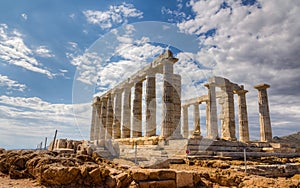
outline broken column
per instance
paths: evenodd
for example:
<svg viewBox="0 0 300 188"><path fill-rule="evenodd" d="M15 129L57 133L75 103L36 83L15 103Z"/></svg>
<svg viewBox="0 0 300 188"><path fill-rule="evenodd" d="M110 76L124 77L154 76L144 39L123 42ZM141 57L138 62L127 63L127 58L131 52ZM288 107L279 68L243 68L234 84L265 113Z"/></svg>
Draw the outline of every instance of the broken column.
<svg viewBox="0 0 300 188"><path fill-rule="evenodd" d="M103 131L100 130L100 139L105 139L106 137L106 131L107 125L106 127L107 113L107 103L108 99L105 95L104 97L101 97L101 106L100 121L100 129L103 129L101 130Z"/></svg>
<svg viewBox="0 0 300 188"><path fill-rule="evenodd" d="M121 123L120 125L121 119L121 112L122 98L122 94L121 90L117 90L115 93L114 113L113 128L113 139L116 139L121 138Z"/></svg>
<svg viewBox="0 0 300 188"><path fill-rule="evenodd" d="M136 82L134 86L134 93L133 110L133 114L132 131L132 137L134 138L143 136L142 135L142 95L143 79L142 81Z"/></svg>
<svg viewBox="0 0 300 188"><path fill-rule="evenodd" d="M112 128L114 115L113 108L114 97L112 93L108 94L107 107L107 112L106 129L106 139L111 139L112 137Z"/></svg>
<svg viewBox="0 0 300 188"><path fill-rule="evenodd" d="M215 87L214 83L205 84L205 85L208 89L208 93L209 115L208 134L207 137L211 139L216 139L218 136L218 130L217 113L216 98L216 94Z"/></svg>
<svg viewBox="0 0 300 188"><path fill-rule="evenodd" d="M155 136L156 134L156 83L155 74L148 74L146 78L146 131L145 135L150 137L151 136Z"/></svg>
<svg viewBox="0 0 300 188"><path fill-rule="evenodd" d="M268 88L271 86L267 84L262 83L264 84L260 84L253 87L258 90L258 100L259 108L260 126L260 133L261 141L264 142L268 142L272 140L272 134L271 123L270 119L269 108L267 92L267 88Z"/></svg>
<svg viewBox="0 0 300 188"><path fill-rule="evenodd" d="M123 102L123 111L122 118L123 116L122 129L122 138L130 138L130 134L131 118L131 88L130 86L126 86L124 89Z"/></svg>
<svg viewBox="0 0 300 188"><path fill-rule="evenodd" d="M183 112L182 113L183 119L183 123L182 134L184 138L188 138L189 134L188 119L188 106L183 106L182 109Z"/></svg>
<svg viewBox="0 0 300 188"><path fill-rule="evenodd" d="M247 107L246 100L246 96L245 96L248 91L243 89L243 86L241 86L242 90L238 90L234 92L238 95L238 109L239 127L239 140L242 142L249 142L249 133L248 122Z"/></svg>

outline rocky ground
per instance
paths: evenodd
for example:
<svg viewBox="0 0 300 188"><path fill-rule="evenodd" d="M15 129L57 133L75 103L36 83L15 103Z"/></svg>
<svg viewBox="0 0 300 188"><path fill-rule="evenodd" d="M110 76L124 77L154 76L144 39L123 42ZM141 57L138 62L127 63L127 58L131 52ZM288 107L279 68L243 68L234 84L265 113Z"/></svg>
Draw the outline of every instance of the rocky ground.
<svg viewBox="0 0 300 188"><path fill-rule="evenodd" d="M178 186L185 187L300 187L300 158L292 159L269 158L253 159L248 161L248 175L243 171L243 161L225 160L190 160L183 164L170 164L168 168L164 169L143 169L138 167L130 161L116 159L113 161L109 161L94 153L90 156L82 154L71 154L46 151L20 150L13 150L7 151L1 148L0 153L0 187L99 187L167 187L169 188ZM278 164L294 164L292 165L285 165L277 167ZM276 172L274 178L270 172ZM264 176L256 175L258 174L265 174ZM265 166L272 164L276 166ZM271 170L267 169L274 168Z"/></svg>

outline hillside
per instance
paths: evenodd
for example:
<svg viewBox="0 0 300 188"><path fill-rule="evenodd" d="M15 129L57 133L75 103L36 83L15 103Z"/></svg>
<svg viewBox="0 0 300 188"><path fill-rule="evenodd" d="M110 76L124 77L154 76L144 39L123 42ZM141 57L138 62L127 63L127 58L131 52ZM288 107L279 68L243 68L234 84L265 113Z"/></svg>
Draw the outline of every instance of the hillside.
<svg viewBox="0 0 300 188"><path fill-rule="evenodd" d="M298 132L290 135L279 137L275 136L273 139L273 141L280 143L287 143L291 144L292 147L300 148L300 132Z"/></svg>

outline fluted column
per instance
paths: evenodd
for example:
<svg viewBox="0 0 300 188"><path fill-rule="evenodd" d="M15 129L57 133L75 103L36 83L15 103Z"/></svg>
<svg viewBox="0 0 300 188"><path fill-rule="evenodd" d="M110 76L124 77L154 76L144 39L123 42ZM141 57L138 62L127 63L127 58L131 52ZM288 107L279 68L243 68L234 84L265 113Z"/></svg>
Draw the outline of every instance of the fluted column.
<svg viewBox="0 0 300 188"><path fill-rule="evenodd" d="M156 135L156 81L155 74L151 74L146 77L146 131L145 135L150 137Z"/></svg>
<svg viewBox="0 0 300 188"><path fill-rule="evenodd" d="M182 107L183 113L183 131L182 129L183 133L182 134L184 138L188 138L189 134L188 118L188 106L184 106Z"/></svg>
<svg viewBox="0 0 300 188"><path fill-rule="evenodd" d="M107 104L108 98L106 97L101 97L101 106L100 121L100 139L105 139L106 137L106 128L107 128L106 124L107 120Z"/></svg>
<svg viewBox="0 0 300 188"><path fill-rule="evenodd" d="M234 98L233 91L229 83L225 83L225 86L221 87L223 94L222 98L223 102L222 107L222 139L235 141L236 139L235 117L234 108ZM230 82L226 80L225 80L225 82Z"/></svg>
<svg viewBox="0 0 300 188"><path fill-rule="evenodd" d="M163 138L167 138L171 136L175 130L174 121L174 111L173 90L174 92L173 83L173 63L167 60L165 60L163 66L163 118L161 135Z"/></svg>
<svg viewBox="0 0 300 188"><path fill-rule="evenodd" d="M96 100L94 99L92 106L92 116L91 120L90 135L90 141L91 141L95 140L96 136L95 134L96 130L96 116L97 118L96 113L96 106L94 101Z"/></svg>
<svg viewBox="0 0 300 188"><path fill-rule="evenodd" d="M209 116L208 133L208 138L212 139L216 139L218 136L218 130L217 113L216 98L215 85L212 83L204 85L208 88L209 107Z"/></svg>
<svg viewBox="0 0 300 188"><path fill-rule="evenodd" d="M210 137L210 133L209 128L210 128L209 124L210 120L209 116L210 114L210 105L209 101L210 100L206 101L206 137L209 138Z"/></svg>
<svg viewBox="0 0 300 188"><path fill-rule="evenodd" d="M124 88L123 103L123 111L122 118L123 116L122 129L122 138L130 138L131 119L131 86L130 88L129 86Z"/></svg>
<svg viewBox="0 0 300 188"><path fill-rule="evenodd" d="M142 91L143 81L138 81L140 82L135 83L134 88L134 93L133 110L133 114L132 131L132 137L134 138L143 136L142 135Z"/></svg>
<svg viewBox="0 0 300 188"><path fill-rule="evenodd" d="M181 129L181 76L177 74L174 74L173 77L173 96L174 114L174 118L173 122L175 127L175 131L173 133L172 137L175 138L182 138Z"/></svg>
<svg viewBox="0 0 300 188"><path fill-rule="evenodd" d="M200 117L199 108L199 104L197 103L195 104L194 105L194 131L193 135L201 135L200 124Z"/></svg>
<svg viewBox="0 0 300 188"><path fill-rule="evenodd" d="M114 115L113 108L113 104L114 100L113 102L114 97L113 94L108 94L107 107L107 113L106 130L106 139L111 139L112 137L112 128Z"/></svg>
<svg viewBox="0 0 300 188"><path fill-rule="evenodd" d="M267 92L267 88L269 88L271 86L267 84L260 84L253 87L258 90L258 98L259 108L260 126L260 133L261 141L263 142L267 142L272 140L272 131L270 118L269 109L268 99Z"/></svg>
<svg viewBox="0 0 300 188"><path fill-rule="evenodd" d="M101 121L100 117L101 113L101 101L99 97L96 97L96 101L94 103L95 108L96 112L95 117L95 131L94 136L95 134L94 138L95 140L99 140L100 139L100 135L101 133L99 132L103 131L103 127L102 129L101 124L100 120Z"/></svg>
<svg viewBox="0 0 300 188"><path fill-rule="evenodd" d="M113 129L113 139L116 139L121 138L121 115L122 99L122 92L120 91L116 91L115 95L114 112Z"/></svg>
<svg viewBox="0 0 300 188"><path fill-rule="evenodd" d="M238 95L238 108L239 126L239 140L242 142L249 142L249 133L248 122L247 107L246 100L246 96L245 96L248 91L246 90L239 90L234 92Z"/></svg>

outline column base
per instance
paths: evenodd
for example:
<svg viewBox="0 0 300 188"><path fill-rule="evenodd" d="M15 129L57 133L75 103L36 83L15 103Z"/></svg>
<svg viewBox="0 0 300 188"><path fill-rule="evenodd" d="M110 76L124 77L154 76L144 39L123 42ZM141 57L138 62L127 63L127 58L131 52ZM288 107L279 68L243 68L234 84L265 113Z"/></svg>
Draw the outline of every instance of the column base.
<svg viewBox="0 0 300 188"><path fill-rule="evenodd" d="M196 130L198 131L194 131L192 136L191 137L191 138L196 139L202 139L203 137L201 135L200 131Z"/></svg>

